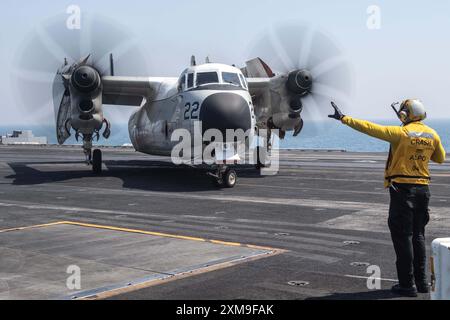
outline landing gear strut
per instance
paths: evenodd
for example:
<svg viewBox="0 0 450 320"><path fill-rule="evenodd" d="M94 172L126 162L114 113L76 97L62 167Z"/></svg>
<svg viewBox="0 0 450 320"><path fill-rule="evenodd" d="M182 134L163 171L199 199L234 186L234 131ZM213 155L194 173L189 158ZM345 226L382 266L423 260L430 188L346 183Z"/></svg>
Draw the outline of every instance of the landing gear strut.
<svg viewBox="0 0 450 320"><path fill-rule="evenodd" d="M92 170L94 174L101 174L102 170L102 153L100 149L94 149L92 153L92 145L93 135L91 134L84 134L83 137L83 149L85 156L85 161L87 165L92 165Z"/></svg>
<svg viewBox="0 0 450 320"><path fill-rule="evenodd" d="M265 143L264 147L260 146L259 145L256 149L256 161L255 168L259 170L268 166L270 166L270 156L272 147L272 143L271 139L272 135L271 129L269 126L267 129L267 134L260 137L265 138Z"/></svg>
<svg viewBox="0 0 450 320"><path fill-rule="evenodd" d="M91 165L92 163L92 143L93 135L91 134L84 134L82 135L83 139L83 151L85 155L85 161L87 165ZM78 131L76 134L76 140L78 141L80 133L79 135Z"/></svg>
<svg viewBox="0 0 450 320"><path fill-rule="evenodd" d="M214 183L218 186L221 187L232 188L236 185L237 181L237 174L235 170L227 167L224 165L218 165L217 169L215 173L208 173L213 179Z"/></svg>

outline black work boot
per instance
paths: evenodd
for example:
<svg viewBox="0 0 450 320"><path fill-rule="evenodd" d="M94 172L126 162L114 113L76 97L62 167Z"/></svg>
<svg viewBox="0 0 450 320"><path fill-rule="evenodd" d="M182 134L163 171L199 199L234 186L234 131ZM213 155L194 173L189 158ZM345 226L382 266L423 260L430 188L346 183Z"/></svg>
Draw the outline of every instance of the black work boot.
<svg viewBox="0 0 450 320"><path fill-rule="evenodd" d="M430 288L428 283L425 281L423 282L416 282L417 291L420 293L428 293L430 292Z"/></svg>
<svg viewBox="0 0 450 320"><path fill-rule="evenodd" d="M391 288L391 291L395 294L402 296L409 297L417 297L417 291L415 287L414 286L410 287L401 287L398 283Z"/></svg>

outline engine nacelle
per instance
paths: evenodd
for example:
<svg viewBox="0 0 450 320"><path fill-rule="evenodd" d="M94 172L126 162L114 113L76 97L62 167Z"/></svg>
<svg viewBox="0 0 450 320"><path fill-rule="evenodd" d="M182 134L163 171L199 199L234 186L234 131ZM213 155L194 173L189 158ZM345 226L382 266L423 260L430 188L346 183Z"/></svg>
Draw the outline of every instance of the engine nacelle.
<svg viewBox="0 0 450 320"><path fill-rule="evenodd" d="M256 96L252 97L254 105L258 106L255 110L258 121L257 125L261 128L267 127L281 130L280 135L283 136L286 131L294 131L294 135L299 134L303 126L301 115L303 108L302 98L311 92L313 81L312 75L309 71L301 69L292 71L286 74L275 75L267 64L259 58L256 58L246 62L246 67L242 70L247 77L254 78L270 78L270 85L265 88L261 88Z"/></svg>
<svg viewBox="0 0 450 320"><path fill-rule="evenodd" d="M102 106L102 88L101 77L98 71L90 65L83 65L76 68L71 75L69 88L71 97L71 117L70 121L73 129L80 133L86 134L90 134L101 129L104 120Z"/></svg>

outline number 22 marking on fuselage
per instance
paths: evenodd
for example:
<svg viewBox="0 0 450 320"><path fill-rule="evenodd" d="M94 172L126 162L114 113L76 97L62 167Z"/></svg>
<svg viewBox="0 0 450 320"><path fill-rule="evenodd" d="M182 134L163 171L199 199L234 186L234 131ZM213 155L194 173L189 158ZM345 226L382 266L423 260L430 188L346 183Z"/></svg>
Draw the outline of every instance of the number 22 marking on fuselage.
<svg viewBox="0 0 450 320"><path fill-rule="evenodd" d="M197 102L192 103L192 104L188 102L188 103L185 104L184 120L192 119L198 119L198 117L199 103Z"/></svg>

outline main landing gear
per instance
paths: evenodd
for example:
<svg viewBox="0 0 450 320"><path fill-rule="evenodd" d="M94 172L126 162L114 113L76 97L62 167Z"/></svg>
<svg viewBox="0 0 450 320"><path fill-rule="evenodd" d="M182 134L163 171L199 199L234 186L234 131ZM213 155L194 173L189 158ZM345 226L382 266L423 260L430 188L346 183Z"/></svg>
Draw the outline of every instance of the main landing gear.
<svg viewBox="0 0 450 320"><path fill-rule="evenodd" d="M87 135L83 135L83 149L85 156L85 161L87 165L92 165L92 170L94 174L101 174L102 170L102 151L99 149L94 149L92 152L92 135L85 134Z"/></svg>
<svg viewBox="0 0 450 320"><path fill-rule="evenodd" d="M99 149L94 149L93 151L90 149L84 149L85 157L86 157L86 161L85 161L87 165L92 165L92 169L93 173L98 175L102 173L102 151Z"/></svg>
<svg viewBox="0 0 450 320"><path fill-rule="evenodd" d="M105 139L108 139L111 133L110 128L111 127L109 122L107 119L103 119L102 125L99 129L95 129L92 133L83 133L77 130L75 136L77 142L82 135L83 143L83 149L85 156L85 161L87 165L92 165L92 170L94 174L101 174L102 170L102 151L99 149L94 149L92 153L93 139L99 140L100 132L101 128L105 125L105 128L102 134ZM67 124L66 127L67 130Z"/></svg>
<svg viewBox="0 0 450 320"><path fill-rule="evenodd" d="M102 170L102 152L100 149L96 149L93 151L92 160L92 169L94 174L101 174Z"/></svg>
<svg viewBox="0 0 450 320"><path fill-rule="evenodd" d="M236 185L237 181L237 174L235 170L227 167L228 166L222 165L218 165L217 169L214 173L210 172L208 173L212 178L215 185L219 187L232 188Z"/></svg>

